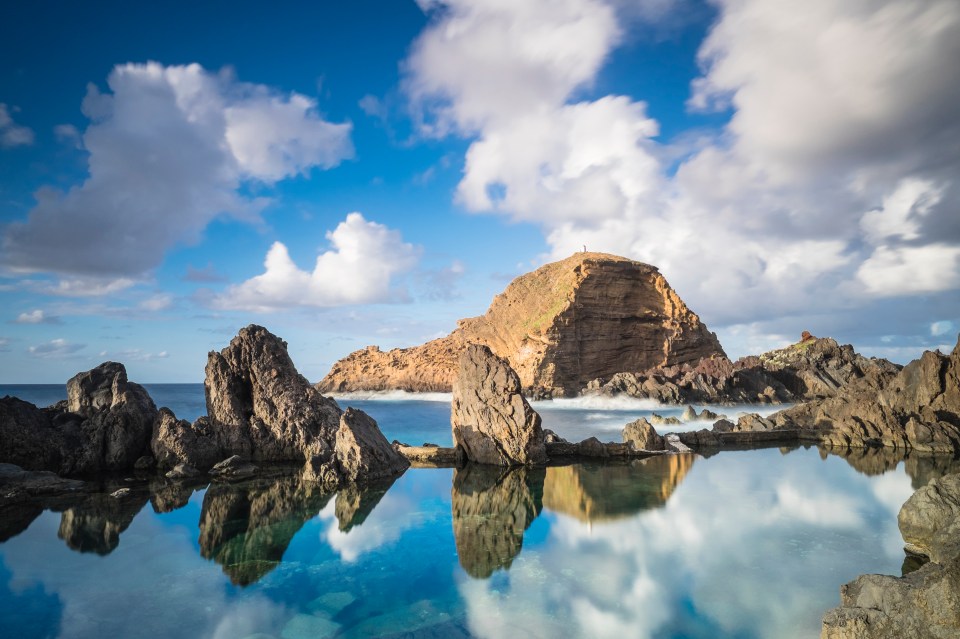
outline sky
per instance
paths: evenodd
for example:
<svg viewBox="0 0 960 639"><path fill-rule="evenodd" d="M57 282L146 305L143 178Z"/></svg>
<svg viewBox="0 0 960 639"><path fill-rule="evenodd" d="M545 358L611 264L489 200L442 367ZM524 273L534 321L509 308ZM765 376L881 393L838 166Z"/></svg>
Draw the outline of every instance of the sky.
<svg viewBox="0 0 960 639"><path fill-rule="evenodd" d="M950 352L960 330L960 8L956 0L811 0L800 4L783 0L450 0L254 3L39 2L7 6L0 24L0 383L58 383L105 360L123 361L133 381L201 382L208 351L223 348L241 326L260 323L287 341L296 366L311 380L320 380L335 360L371 343L389 348L415 345L451 332L459 318L480 315L513 277L587 247L654 264L734 358L788 345L804 330L904 364L929 348Z"/></svg>

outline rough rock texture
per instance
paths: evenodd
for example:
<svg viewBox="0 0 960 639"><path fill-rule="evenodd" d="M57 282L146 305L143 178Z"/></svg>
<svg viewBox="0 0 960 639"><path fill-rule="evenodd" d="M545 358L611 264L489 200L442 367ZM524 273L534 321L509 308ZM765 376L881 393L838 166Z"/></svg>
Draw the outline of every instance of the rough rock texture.
<svg viewBox="0 0 960 639"><path fill-rule="evenodd" d="M466 572L473 577L482 579L490 577L495 570L509 567L522 548L523 534L540 513L543 505L543 485L545 473L544 468L497 468L486 465L469 464L454 471L452 498L453 529L459 562Z"/></svg>
<svg viewBox="0 0 960 639"><path fill-rule="evenodd" d="M838 448L871 446L875 445L932 452L955 452L960 450L960 340L949 357L929 350L900 370L878 367L851 383L834 396L802 404L773 415L770 419L780 425L801 429L801 436Z"/></svg>
<svg viewBox="0 0 960 639"><path fill-rule="evenodd" d="M0 507L17 502L27 501L44 496L71 493L83 489L85 485L83 481L62 478L50 471L28 471L14 464L0 463Z"/></svg>
<svg viewBox="0 0 960 639"><path fill-rule="evenodd" d="M259 468L238 455L234 455L216 464L210 469L209 474L219 479L225 479L229 480L247 478L257 474Z"/></svg>
<svg viewBox="0 0 960 639"><path fill-rule="evenodd" d="M898 367L886 361L866 358L856 353L850 345L840 346L834 339L810 337L794 345L757 356L749 356L733 362L723 356L713 356L691 364L655 368L640 372L625 370L610 377L593 380L586 386L588 392L612 396L622 394L676 404L691 403L777 403L814 400L834 396L849 384L864 377L896 372Z"/></svg>
<svg viewBox="0 0 960 639"><path fill-rule="evenodd" d="M648 422L645 418L641 418L626 425L622 431L623 442L633 443L636 448L646 450L664 450L664 440L657 432L653 425Z"/></svg>
<svg viewBox="0 0 960 639"><path fill-rule="evenodd" d="M107 362L92 370L79 374L67 382L68 401L43 409L11 397L0 398L0 462L13 463L30 470L48 470L63 475L84 475L132 468L137 459L149 452L150 435L157 410L148 393L139 385L128 381L123 364Z"/></svg>
<svg viewBox="0 0 960 639"><path fill-rule="evenodd" d="M547 461L540 416L532 409L521 393L520 380L507 361L493 354L487 346L469 345L459 360L458 377L453 389L451 416L454 446L463 450L466 459L475 462L505 466L516 465L543 464Z"/></svg>
<svg viewBox="0 0 960 639"><path fill-rule="evenodd" d="M207 417L202 417L192 424L184 420L178 420L172 411L163 407L153 425L151 441L151 448L159 468L171 468L181 462L197 468L208 468L223 458L223 451L215 429Z"/></svg>
<svg viewBox="0 0 960 639"><path fill-rule="evenodd" d="M370 480L391 477L402 473L409 465L407 459L393 448L380 431L375 420L359 410L348 408L341 417L340 425L336 434L335 455L339 463L342 475L347 481L352 482L365 479Z"/></svg>
<svg viewBox="0 0 960 639"><path fill-rule="evenodd" d="M578 393L591 380L623 371L638 371L698 362L702 358L724 353L716 337L684 303L655 267L612 255L584 252L545 266L514 280L493 302L484 316L461 320L456 330L446 337L415 347L382 352L376 346L357 351L335 364L318 386L325 392L396 389L416 391L449 391L455 381L459 356L469 343L483 344L510 363L518 375L525 392L538 395L569 395Z"/></svg>
<svg viewBox="0 0 960 639"><path fill-rule="evenodd" d="M240 331L223 351L209 353L206 369L205 388L208 415L215 432L222 458L236 453L252 460L276 461L303 460L330 450L342 413L334 400L325 397L297 371L287 351L287 344L261 326L251 325Z"/></svg>
<svg viewBox="0 0 960 639"><path fill-rule="evenodd" d="M892 639L951 638L960 636L960 475L953 474L940 478L921 488L904 504L899 515L900 528L909 549L925 553L931 561L901 578L881 575L863 575L841 588L841 606L830 611L824 615L821 638L826 639Z"/></svg>

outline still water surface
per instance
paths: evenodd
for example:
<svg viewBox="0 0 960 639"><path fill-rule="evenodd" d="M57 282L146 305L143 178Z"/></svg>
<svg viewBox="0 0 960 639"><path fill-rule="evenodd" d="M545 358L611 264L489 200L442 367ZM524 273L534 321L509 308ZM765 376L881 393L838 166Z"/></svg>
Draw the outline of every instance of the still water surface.
<svg viewBox="0 0 960 639"><path fill-rule="evenodd" d="M291 471L281 476L232 484L186 485L160 480L103 484L101 493L0 511L0 619L5 636L28 637L523 637L760 638L818 637L821 614L839 602L839 586L865 571L899 574L904 555L895 515L914 488L951 467L952 461L914 458L903 461L876 454L848 459L799 448L666 457L616 464L584 463L538 469L410 469L393 483L326 494ZM435 441L450 427L447 402L353 399L349 403L370 411L390 438ZM601 436L590 424L624 423L623 414L594 408L557 408L555 424ZM131 495L118 500L108 495L122 484L133 487ZM156 387L148 387L158 404L171 404Z"/></svg>

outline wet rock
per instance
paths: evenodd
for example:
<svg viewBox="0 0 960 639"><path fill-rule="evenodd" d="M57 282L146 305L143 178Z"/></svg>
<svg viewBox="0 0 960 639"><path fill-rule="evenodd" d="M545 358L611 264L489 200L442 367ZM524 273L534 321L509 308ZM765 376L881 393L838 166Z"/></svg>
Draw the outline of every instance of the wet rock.
<svg viewBox="0 0 960 639"><path fill-rule="evenodd" d="M214 465L209 472L210 475L219 479L240 479L250 477L258 473L258 467L242 458L238 455L234 455Z"/></svg>
<svg viewBox="0 0 960 639"><path fill-rule="evenodd" d="M79 480L65 479L49 471L30 471L13 464L0 463L0 506L35 499L40 497L73 493L85 488L85 483Z"/></svg>
<svg viewBox="0 0 960 639"><path fill-rule="evenodd" d="M124 498L129 497L132 493L131 489L127 488L122 488L110 493L110 496L116 499L120 499Z"/></svg>
<svg viewBox="0 0 960 639"><path fill-rule="evenodd" d="M566 440L553 431L549 429L543 429L544 436L544 440L545 444L556 443L567 443L567 440Z"/></svg>
<svg viewBox="0 0 960 639"><path fill-rule="evenodd" d="M521 393L520 380L506 361L494 355L487 346L469 345L460 358L458 379L454 385L451 415L454 445L463 449L466 458L474 462L504 466L542 464L547 462L540 417L530 406Z"/></svg>
<svg viewBox="0 0 960 639"><path fill-rule="evenodd" d="M179 479L184 479L195 478L201 475L201 472L188 464L180 463L171 470L164 474L167 478L176 480Z"/></svg>
<svg viewBox="0 0 960 639"><path fill-rule="evenodd" d="M626 425L622 431L623 442L633 443L636 448L646 450L663 450L664 446L663 438L657 432L653 425L644 418L641 418Z"/></svg>
<svg viewBox="0 0 960 639"><path fill-rule="evenodd" d="M224 457L221 444L215 428L205 416L191 424L185 420L178 420L173 412L162 407L153 425L151 441L151 448L159 468L171 468L181 463L204 469L208 468Z"/></svg>

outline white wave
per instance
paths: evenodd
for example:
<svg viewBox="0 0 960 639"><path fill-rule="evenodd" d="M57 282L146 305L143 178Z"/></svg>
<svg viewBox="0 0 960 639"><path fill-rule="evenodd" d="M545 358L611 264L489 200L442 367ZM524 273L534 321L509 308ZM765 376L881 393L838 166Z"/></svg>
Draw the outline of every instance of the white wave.
<svg viewBox="0 0 960 639"><path fill-rule="evenodd" d="M622 395L613 397L598 395L586 395L570 398L559 398L548 400L534 401L530 404L537 410L545 409L550 410L565 410L618 411L625 412L665 410L676 409L676 406L665 405L650 399L641 399Z"/></svg>
<svg viewBox="0 0 960 639"><path fill-rule="evenodd" d="M406 401L441 402L450 403L452 399L452 393L432 392L411 392L400 390L387 390L385 391L358 391L329 395L339 402L362 401L387 401L391 402Z"/></svg>

